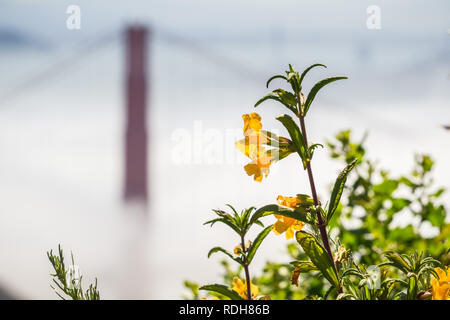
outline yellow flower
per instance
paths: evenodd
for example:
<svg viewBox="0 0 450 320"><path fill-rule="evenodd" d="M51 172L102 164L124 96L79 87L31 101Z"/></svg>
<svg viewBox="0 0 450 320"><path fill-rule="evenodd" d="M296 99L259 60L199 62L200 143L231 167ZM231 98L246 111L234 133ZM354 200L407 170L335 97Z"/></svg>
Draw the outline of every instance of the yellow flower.
<svg viewBox="0 0 450 320"><path fill-rule="evenodd" d="M431 280L432 288L432 299L435 300L450 300L450 268L446 266L445 270L444 270L440 268L435 268L435 270L439 277L437 280L434 276Z"/></svg>
<svg viewBox="0 0 450 320"><path fill-rule="evenodd" d="M244 121L244 126L243 130L245 138L236 142L236 147L246 156L253 160L245 166L244 169L249 176L254 176L254 180L260 182L262 181L263 177L267 177L269 172L269 168L274 159L264 147L262 147L262 144L268 143L268 139L265 134L260 131L262 127L261 122L261 117L256 113L249 114L244 114L242 117Z"/></svg>
<svg viewBox="0 0 450 320"><path fill-rule="evenodd" d="M277 198L277 202L282 206L288 207L294 210L299 206L301 202L299 198L297 197L286 197L279 195Z"/></svg>
<svg viewBox="0 0 450 320"><path fill-rule="evenodd" d="M246 136L250 134L252 130L257 132L262 129L261 119L260 115L256 113L252 113L250 114L244 114L242 117L244 121L244 126L243 131Z"/></svg>
<svg viewBox="0 0 450 320"><path fill-rule="evenodd" d="M305 224L298 220L292 218L286 217L279 215L274 215L278 221L273 225L272 229L275 234L279 235L286 232L285 236L287 240L293 238L295 231L299 231L303 228ZM300 204L300 200L296 197L284 197L280 195L277 199L277 201L280 205L288 207L292 209L297 208Z"/></svg>
<svg viewBox="0 0 450 320"><path fill-rule="evenodd" d="M241 255L243 251L242 248L243 247L239 244L240 245L235 246L234 250L234 254L239 255ZM245 252L247 252L251 246L252 244L252 243L249 239L245 244Z"/></svg>
<svg viewBox="0 0 450 320"><path fill-rule="evenodd" d="M247 299L247 286L246 281L243 281L237 277L233 277L233 285L232 289L238 293L242 298ZM250 281L250 288L252 296L252 300L258 296L259 292L259 288Z"/></svg>
<svg viewBox="0 0 450 320"><path fill-rule="evenodd" d="M256 149L256 152L250 156L251 162L244 166L246 173L250 176L254 176L254 180L258 182L262 181L263 177L267 177L269 173L269 168L272 163L273 159L266 151L264 148L261 147Z"/></svg>

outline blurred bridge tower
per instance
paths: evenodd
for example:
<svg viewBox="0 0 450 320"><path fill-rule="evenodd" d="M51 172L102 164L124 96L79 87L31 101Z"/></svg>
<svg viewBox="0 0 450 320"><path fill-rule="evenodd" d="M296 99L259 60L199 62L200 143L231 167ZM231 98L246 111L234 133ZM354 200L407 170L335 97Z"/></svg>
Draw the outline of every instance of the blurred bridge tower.
<svg viewBox="0 0 450 320"><path fill-rule="evenodd" d="M131 26L126 29L126 117L125 150L124 197L125 201L147 205L148 196L147 183L147 140L147 125L146 121L147 107L147 41L148 31L146 27L140 26Z"/></svg>

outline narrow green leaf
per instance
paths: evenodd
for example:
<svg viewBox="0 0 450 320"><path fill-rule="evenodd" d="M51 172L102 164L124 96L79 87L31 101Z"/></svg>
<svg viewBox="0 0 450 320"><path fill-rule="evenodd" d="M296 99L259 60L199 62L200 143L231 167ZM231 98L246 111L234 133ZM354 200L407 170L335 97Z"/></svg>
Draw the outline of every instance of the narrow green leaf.
<svg viewBox="0 0 450 320"><path fill-rule="evenodd" d="M272 227L272 224L261 231L255 239L251 246L250 247L247 254L247 264L250 264L253 258L262 242L265 238L270 232Z"/></svg>
<svg viewBox="0 0 450 320"><path fill-rule="evenodd" d="M349 78L345 77L331 77L322 80L316 83L313 87L308 94L305 105L305 106L304 110L305 116L308 111L315 97L319 90L328 84L338 80L347 79Z"/></svg>
<svg viewBox="0 0 450 320"><path fill-rule="evenodd" d="M337 288L339 287L339 281L337 273L333 262L326 251L317 241L312 235L306 232L302 231L297 231L296 236L297 242L301 245L303 249L310 259L313 264L320 270L323 275L331 284Z"/></svg>
<svg viewBox="0 0 450 320"><path fill-rule="evenodd" d="M313 145L309 146L308 151L307 153L310 160L312 160L314 153L315 149L319 147L323 148L323 145L321 144L317 143L315 144L311 144Z"/></svg>
<svg viewBox="0 0 450 320"><path fill-rule="evenodd" d="M256 224L264 228L264 224L260 221L258 220L254 222Z"/></svg>
<svg viewBox="0 0 450 320"><path fill-rule="evenodd" d="M266 88L268 88L271 81L275 79L279 78L283 79L287 81L287 78L285 76L281 75L274 75L276 76L271 76L273 77L269 78L266 84Z"/></svg>
<svg viewBox="0 0 450 320"><path fill-rule="evenodd" d="M305 207L310 207L314 205L314 201L312 197L308 195L304 194L297 194L296 196L300 202L300 206Z"/></svg>
<svg viewBox="0 0 450 320"><path fill-rule="evenodd" d="M289 148L272 149L267 151L267 154L275 160L272 161L279 161L285 158L291 154L296 152L296 151L293 146Z"/></svg>
<svg viewBox="0 0 450 320"><path fill-rule="evenodd" d="M275 118L280 121L287 130L293 143L297 150L297 152L302 160L304 169L306 170L306 165L308 160L307 155L306 148L303 136L299 128L290 115L283 114Z"/></svg>
<svg viewBox="0 0 450 320"><path fill-rule="evenodd" d="M344 300L351 299L355 300L356 299L353 295L344 293L339 294L336 298L336 300Z"/></svg>
<svg viewBox="0 0 450 320"><path fill-rule="evenodd" d="M248 223L250 215L251 215L252 211L256 209L255 207L251 207L251 208L246 209L245 208L244 213L242 217L242 221L244 225L248 227Z"/></svg>
<svg viewBox="0 0 450 320"><path fill-rule="evenodd" d="M407 299L410 300L416 300L418 290L418 286L417 279L415 275L411 275L408 280Z"/></svg>
<svg viewBox="0 0 450 320"><path fill-rule="evenodd" d="M347 179L347 177L350 172L355 166L357 162L358 159L355 159L341 171L335 182L330 199L328 210L327 219L328 223L331 219L339 204L342 193Z"/></svg>
<svg viewBox="0 0 450 320"><path fill-rule="evenodd" d="M427 267L423 267L419 272L418 276L420 277L424 275L425 274L429 273L435 277L437 279L439 279L439 276L435 270L435 268L431 266L425 266Z"/></svg>
<svg viewBox="0 0 450 320"><path fill-rule="evenodd" d="M393 266L399 269L405 273L406 274L408 274L410 271L410 267L408 264L401 255L397 253L392 251L389 251L384 253L385 255L392 264L392 266Z"/></svg>
<svg viewBox="0 0 450 320"><path fill-rule="evenodd" d="M256 108L258 106L263 102L267 100L274 100L278 102L279 102L285 106L290 110L295 113L298 112L295 110L297 109L292 106L284 102L276 93L272 92L266 95L259 100L257 102L254 107Z"/></svg>
<svg viewBox="0 0 450 320"><path fill-rule="evenodd" d="M305 209L300 207L295 210L277 205L278 204L269 204L258 209L251 218L251 222L260 218L268 215L275 214L280 215L298 220L307 223L312 223L308 219Z"/></svg>
<svg viewBox="0 0 450 320"><path fill-rule="evenodd" d="M362 279L363 277L364 279L364 275L359 271L355 268L349 268L343 272L342 277L346 277L352 275L356 276Z"/></svg>
<svg viewBox="0 0 450 320"><path fill-rule="evenodd" d="M235 213L233 214L237 214L237 212L235 208L231 205L230 204L226 204L226 206L227 206L231 209L233 209L231 210Z"/></svg>
<svg viewBox="0 0 450 320"><path fill-rule="evenodd" d="M277 94L283 102L283 103L295 108L297 104L297 100L295 96L295 95L290 92L286 91L282 89L277 89L273 91L273 92Z"/></svg>
<svg viewBox="0 0 450 320"><path fill-rule="evenodd" d="M307 273L311 271L318 271L318 269L312 262L308 261L292 261L294 262L290 262L290 264L296 267L295 270L296 272L303 273Z"/></svg>
<svg viewBox="0 0 450 320"><path fill-rule="evenodd" d="M199 290L205 290L215 292L223 295L231 299L232 300L243 300L243 299L236 291L228 289L229 288L225 286L220 284L209 284L211 285L206 285L199 288Z"/></svg>
<svg viewBox="0 0 450 320"><path fill-rule="evenodd" d="M325 65L321 64L314 64L312 65L303 71L303 72L300 77L300 85L301 85L304 78L309 71L315 67L322 66L320 67L328 68Z"/></svg>
<svg viewBox="0 0 450 320"><path fill-rule="evenodd" d="M221 252L225 254L233 260L242 265L243 264L242 260L238 257L233 256L233 255L223 248L221 247L213 247L208 253L208 257L209 259L211 255L217 252Z"/></svg>
<svg viewBox="0 0 450 320"><path fill-rule="evenodd" d="M221 222L225 224L235 231L238 235L239 233L240 235L241 231L233 222L226 218L217 218L212 220L211 220L204 223L204 225L209 224L211 225L211 227L217 222Z"/></svg>
<svg viewBox="0 0 450 320"><path fill-rule="evenodd" d="M214 212L219 216L224 218L230 221L234 221L234 218L229 214L222 210L219 210L213 209L213 213Z"/></svg>

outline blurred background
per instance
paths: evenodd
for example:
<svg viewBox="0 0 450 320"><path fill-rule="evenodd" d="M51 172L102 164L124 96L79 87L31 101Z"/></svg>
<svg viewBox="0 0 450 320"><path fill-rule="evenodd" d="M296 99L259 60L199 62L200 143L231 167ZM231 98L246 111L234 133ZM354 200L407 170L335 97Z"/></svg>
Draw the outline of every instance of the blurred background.
<svg viewBox="0 0 450 320"><path fill-rule="evenodd" d="M274 202L277 196L310 192L307 180L293 156L273 166L269 177L258 185L242 169L248 161L233 148L242 131L242 114L253 112L253 104L267 92L265 81L272 75L282 73L291 64L299 71L314 63L324 63L328 69L314 69L306 80L308 90L318 79L342 74L350 78L326 87L317 97L307 123L311 142L323 143L340 130L350 128L358 138L368 132L367 148L370 155L393 174L401 174L412 167L415 153L428 153L436 160L434 176L437 185L450 186L450 132L442 127L450 124L450 34L450 2L443 0L366 1L356 0L287 1L261 0L236 1L174 0L112 2L108 1L0 0L0 293L3 297L52 299L57 297L49 286L51 269L45 252L61 244L68 254L72 251L87 283L97 277L102 299L178 299L182 297L184 278L206 283L219 281L218 257L206 258L207 250L214 245L235 246L227 230L218 227L213 230L201 224L213 217L212 208L223 208L227 202L240 209ZM325 196L341 166L330 159L325 149L315 154L315 173L320 194ZM255 261L257 271L266 258L283 261L284 237L268 236L274 239L266 241ZM272 102L259 108L264 128L282 133L274 117L285 110ZM367 7L377 5L380 10L380 29L367 28ZM74 11L66 12L73 4L80 9L80 29L67 27ZM450 194L443 196L446 206L450 205Z"/></svg>

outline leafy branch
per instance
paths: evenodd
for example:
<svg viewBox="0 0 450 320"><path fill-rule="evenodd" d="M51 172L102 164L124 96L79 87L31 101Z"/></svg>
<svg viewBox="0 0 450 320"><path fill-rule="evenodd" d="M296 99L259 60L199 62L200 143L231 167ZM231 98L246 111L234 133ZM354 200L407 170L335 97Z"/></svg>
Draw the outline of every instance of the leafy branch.
<svg viewBox="0 0 450 320"><path fill-rule="evenodd" d="M100 300L100 294L97 288L97 280L96 278L94 284L90 284L87 290L83 292L82 285L82 277L77 266L75 264L73 254L71 253L71 264L68 269L65 264L63 251L60 245L58 245L58 255L54 255L52 250L47 252L47 256L55 272L55 273L50 275L54 278L52 280L55 286L51 285L50 286L61 299L66 300L66 299L63 295L65 294L73 300Z"/></svg>
<svg viewBox="0 0 450 320"><path fill-rule="evenodd" d="M234 250L234 254L221 247L215 247L210 250L208 254L208 259L213 253L221 252L244 268L245 276L245 284L238 279L235 279L235 286L230 291L226 286L218 284L207 285L200 287L200 290L205 290L215 292L225 296L231 299L240 299L244 298L251 300L257 296L257 292L252 292L252 286L249 267L258 249L263 241L270 232L272 225L264 228L257 236L253 242L246 242L246 236L251 227L254 225L264 226L259 219L261 217L255 212L253 207L248 209L242 210L240 214L230 205L226 205L233 211L233 215L220 210L213 210L218 217L205 223L212 226L216 223L220 222L226 225L234 231L239 237L239 243Z"/></svg>

